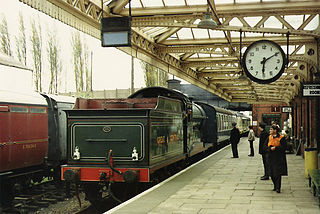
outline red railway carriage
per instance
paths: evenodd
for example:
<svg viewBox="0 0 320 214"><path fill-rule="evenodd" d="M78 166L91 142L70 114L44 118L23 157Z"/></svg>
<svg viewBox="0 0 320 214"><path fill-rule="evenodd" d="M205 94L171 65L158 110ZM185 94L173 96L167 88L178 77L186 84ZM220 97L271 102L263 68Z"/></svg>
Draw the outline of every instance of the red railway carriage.
<svg viewBox="0 0 320 214"><path fill-rule="evenodd" d="M14 170L40 165L44 163L44 160L47 154L48 142L48 110L46 100L39 94L30 92L23 94L11 91L12 92L0 90L0 170L0 174L8 174L6 175L14 174Z"/></svg>

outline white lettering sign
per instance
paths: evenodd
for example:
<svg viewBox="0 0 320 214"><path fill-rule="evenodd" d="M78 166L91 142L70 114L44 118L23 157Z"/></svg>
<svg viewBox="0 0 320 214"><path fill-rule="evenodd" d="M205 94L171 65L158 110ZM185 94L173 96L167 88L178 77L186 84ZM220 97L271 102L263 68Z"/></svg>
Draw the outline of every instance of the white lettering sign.
<svg viewBox="0 0 320 214"><path fill-rule="evenodd" d="M304 84L303 87L303 96L320 96L320 84Z"/></svg>

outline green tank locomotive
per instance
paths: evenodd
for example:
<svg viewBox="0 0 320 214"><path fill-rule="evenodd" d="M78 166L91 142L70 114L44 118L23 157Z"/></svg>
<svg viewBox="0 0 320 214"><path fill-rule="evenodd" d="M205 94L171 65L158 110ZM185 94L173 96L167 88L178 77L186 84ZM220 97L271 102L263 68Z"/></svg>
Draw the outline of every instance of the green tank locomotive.
<svg viewBox="0 0 320 214"><path fill-rule="evenodd" d="M185 160L214 146L218 137L211 135L215 140L210 140L204 132L212 132L217 134L218 130L209 130L206 126L210 123L205 123L207 117L205 112L201 106L193 102L185 95L177 91L159 87L149 87L138 91L126 99L84 99L78 98L74 109L66 111L67 119L67 154L68 163L61 166L62 179L71 182L75 182L83 184L87 199L94 203L101 198L102 189L107 188L111 196L119 195L112 190L119 190L111 187L126 184L137 184L153 182L158 179L163 171L169 167L183 165Z"/></svg>

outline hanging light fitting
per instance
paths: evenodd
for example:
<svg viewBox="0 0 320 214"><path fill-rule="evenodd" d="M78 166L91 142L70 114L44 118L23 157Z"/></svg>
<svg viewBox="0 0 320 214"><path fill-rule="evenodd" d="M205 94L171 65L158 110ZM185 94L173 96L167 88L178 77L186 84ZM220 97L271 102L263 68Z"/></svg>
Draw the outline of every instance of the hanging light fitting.
<svg viewBox="0 0 320 214"><path fill-rule="evenodd" d="M208 12L206 12L204 19L199 22L197 26L199 28L209 29L213 29L217 27L218 26L216 22L211 18L211 14Z"/></svg>

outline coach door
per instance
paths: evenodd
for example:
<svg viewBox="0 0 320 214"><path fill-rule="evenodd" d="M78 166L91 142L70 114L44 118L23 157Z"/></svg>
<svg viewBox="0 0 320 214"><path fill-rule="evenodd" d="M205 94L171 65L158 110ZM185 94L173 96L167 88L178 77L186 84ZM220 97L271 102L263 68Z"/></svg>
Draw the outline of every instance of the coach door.
<svg viewBox="0 0 320 214"><path fill-rule="evenodd" d="M0 172L2 172L7 171L9 158L9 146L8 144L10 140L9 135L9 128L10 130L9 123L9 107L6 105L0 105L0 122L1 120L0 129Z"/></svg>

